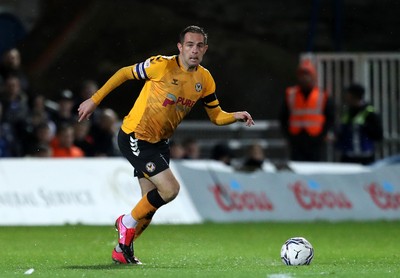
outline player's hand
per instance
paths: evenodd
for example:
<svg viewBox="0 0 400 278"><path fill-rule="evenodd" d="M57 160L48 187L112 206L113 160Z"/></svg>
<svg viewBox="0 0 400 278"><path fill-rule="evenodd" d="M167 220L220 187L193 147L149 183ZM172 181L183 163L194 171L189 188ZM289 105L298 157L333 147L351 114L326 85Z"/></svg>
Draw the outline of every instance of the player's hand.
<svg viewBox="0 0 400 278"><path fill-rule="evenodd" d="M90 97L89 99L88 99L81 103L78 109L78 113L79 119L78 117L78 122L80 122L85 119L89 120L90 115L93 113L97 106Z"/></svg>
<svg viewBox="0 0 400 278"><path fill-rule="evenodd" d="M246 126L250 127L251 126L255 124L254 121L251 116L247 111L241 111L239 112L235 112L234 115L235 119L238 121L246 122Z"/></svg>

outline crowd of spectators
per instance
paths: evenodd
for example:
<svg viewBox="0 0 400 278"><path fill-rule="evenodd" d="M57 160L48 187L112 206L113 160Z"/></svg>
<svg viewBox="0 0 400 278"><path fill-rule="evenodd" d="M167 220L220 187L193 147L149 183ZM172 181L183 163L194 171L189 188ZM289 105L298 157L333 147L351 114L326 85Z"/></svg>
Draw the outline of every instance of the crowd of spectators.
<svg viewBox="0 0 400 278"><path fill-rule="evenodd" d="M50 97L31 91L29 79L22 69L20 52L14 48L3 53L0 63L0 158L11 157L111 157L120 155L116 142L116 138L119 125L118 115L110 108L98 108L90 120L77 122L77 111L79 104L98 90L98 84L93 80L85 80L75 94L71 89L62 89ZM221 143L214 146L210 157L202 157L199 142L194 138L182 138L181 142L170 140L171 159L200 159L207 158L217 160L227 165L231 165L231 161L234 157L233 152L227 144ZM261 167L262 162L257 162L255 168L253 164L249 166L257 169ZM243 166L248 169L248 158ZM263 153L259 156L263 160Z"/></svg>
<svg viewBox="0 0 400 278"><path fill-rule="evenodd" d="M0 157L83 157L106 156L118 156L119 152L115 142L116 133L119 119L114 111L108 108L100 108L90 120L79 123L77 121L77 108L82 100L93 94L99 88L94 80L84 81L76 95L69 89L62 89L51 97L47 97L43 94L33 92L30 87L29 79L22 69L20 52L14 48L7 51L2 55L0 63Z"/></svg>

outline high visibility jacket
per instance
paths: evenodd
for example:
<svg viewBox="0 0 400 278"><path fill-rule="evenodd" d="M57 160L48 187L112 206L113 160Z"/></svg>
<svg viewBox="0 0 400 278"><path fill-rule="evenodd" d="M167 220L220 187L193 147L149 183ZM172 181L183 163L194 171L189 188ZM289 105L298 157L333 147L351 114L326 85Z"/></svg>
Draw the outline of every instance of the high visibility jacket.
<svg viewBox="0 0 400 278"><path fill-rule="evenodd" d="M364 109L359 112L352 118L350 118L349 112L345 111L341 118L341 138L342 136L341 145L342 151L348 156L369 156L373 155L374 151L374 141L363 131L363 127L365 124L367 116L371 113L375 112L373 107L371 105L367 105Z"/></svg>
<svg viewBox="0 0 400 278"><path fill-rule="evenodd" d="M288 87L286 91L286 99L290 112L288 129L290 134L295 135L299 134L303 129L311 136L319 136L322 132L326 119L324 113L327 100L327 93L320 90L316 87L312 90L306 100L299 86Z"/></svg>

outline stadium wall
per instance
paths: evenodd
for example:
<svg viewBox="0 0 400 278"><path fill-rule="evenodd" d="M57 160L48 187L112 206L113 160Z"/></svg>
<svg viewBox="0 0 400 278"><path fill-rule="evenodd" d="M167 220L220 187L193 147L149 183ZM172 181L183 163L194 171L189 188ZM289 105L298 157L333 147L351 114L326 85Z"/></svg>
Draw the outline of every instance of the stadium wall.
<svg viewBox="0 0 400 278"><path fill-rule="evenodd" d="M205 221L221 222L240 221L306 221L325 220L330 221L353 220L400 220L400 166L389 166L373 169L357 166L334 164L292 164L291 166L296 172L276 172L271 168L265 167L264 171L249 173L237 172L216 162L200 160L202 161L172 161L171 166L181 184L180 195L172 202L158 211L154 219L154 224L186 224L201 223ZM129 212L140 197L140 190L130 165L122 158L73 159L35 159L0 159L0 225L57 225L70 224L111 225L120 214Z"/></svg>

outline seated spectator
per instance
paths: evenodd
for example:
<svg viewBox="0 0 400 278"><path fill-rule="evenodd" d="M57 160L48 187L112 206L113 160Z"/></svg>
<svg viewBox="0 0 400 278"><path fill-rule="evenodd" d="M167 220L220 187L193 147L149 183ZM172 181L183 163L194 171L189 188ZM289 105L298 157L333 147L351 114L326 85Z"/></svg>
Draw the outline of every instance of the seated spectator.
<svg viewBox="0 0 400 278"><path fill-rule="evenodd" d="M45 96L41 94L34 94L29 100L29 106L30 114L33 115L41 115L42 119L42 120L38 122L46 121L49 121L51 118L50 110L46 107L46 102L47 100Z"/></svg>
<svg viewBox="0 0 400 278"><path fill-rule="evenodd" d="M13 144L15 137L14 132L10 123L3 121L2 120L2 105L0 101L0 158L3 157L12 157L17 156L18 150L15 150L16 144Z"/></svg>
<svg viewBox="0 0 400 278"><path fill-rule="evenodd" d="M52 150L50 146L46 144L37 144L31 148L29 154L28 152L27 156L34 157L47 158L52 157Z"/></svg>
<svg viewBox="0 0 400 278"><path fill-rule="evenodd" d="M194 138L186 138L183 142L183 146L185 154L184 155L184 159L199 159L200 157L200 147L196 139Z"/></svg>
<svg viewBox="0 0 400 278"><path fill-rule="evenodd" d="M24 92L22 91L19 78L13 75L9 75L5 81L4 90L1 95L0 101L2 104L2 121L9 124L9 128L11 132L15 135L13 139L13 145L14 152L13 156L23 156L23 150L22 146L23 144L22 139L25 133L25 122L28 115L28 107L27 98Z"/></svg>
<svg viewBox="0 0 400 278"><path fill-rule="evenodd" d="M254 143L248 147L246 157L243 164L241 168L241 170L246 171L253 171L261 169L265 158L264 151L262 147L259 143Z"/></svg>
<svg viewBox="0 0 400 278"><path fill-rule="evenodd" d="M28 106L27 97L25 93L21 88L20 79L14 75L10 75L5 79L4 90L1 94L1 100L3 107L3 120L7 121L13 124L19 123L25 121L28 114Z"/></svg>
<svg viewBox="0 0 400 278"><path fill-rule="evenodd" d="M2 57L0 65L0 75L4 81L5 80L11 75L15 76L19 78L22 90L26 92L29 90L29 83L28 79L21 66L21 58L20 51L16 48L12 48L8 50L2 55Z"/></svg>
<svg viewBox="0 0 400 278"><path fill-rule="evenodd" d="M50 120L50 115L48 110L46 109L45 104L46 98L42 95L36 95L30 99L29 106L29 114L25 122L25 133L23 137L24 139L24 155L30 153L30 149L34 143L35 145L37 141L37 129L42 130L44 126L53 137L56 132L56 128L55 123Z"/></svg>
<svg viewBox="0 0 400 278"><path fill-rule="evenodd" d="M83 157L84 153L82 149L74 145L74 129L72 125L67 124L63 124L58 128L56 137L53 140L51 145L52 149L52 157L68 157L72 158Z"/></svg>
<svg viewBox="0 0 400 278"><path fill-rule="evenodd" d="M76 120L76 111L73 111L74 101L74 97L72 91L66 89L66 90L61 91L57 101L58 105L57 110L52 113L51 117L54 122L56 125L58 127L65 124L73 124Z"/></svg>
<svg viewBox="0 0 400 278"><path fill-rule="evenodd" d="M89 135L93 138L94 148L94 156L117 156L119 153L116 146L116 138L118 129L117 124L118 118L115 112L111 109L107 108L108 109L102 109L97 120L93 124Z"/></svg>
<svg viewBox="0 0 400 278"><path fill-rule="evenodd" d="M185 154L184 148L183 148L182 144L174 140L172 140L169 142L170 154L170 158L173 159L183 159Z"/></svg>
<svg viewBox="0 0 400 278"><path fill-rule="evenodd" d="M215 160L220 161L227 165L231 165L232 160L234 157L233 151L229 146L228 144L224 143L217 143L213 148L211 154L211 159Z"/></svg>
<svg viewBox="0 0 400 278"><path fill-rule="evenodd" d="M13 156L12 151L12 140L9 135L9 133L3 124L4 123L0 123L0 158L8 157L12 157Z"/></svg>
<svg viewBox="0 0 400 278"><path fill-rule="evenodd" d="M80 148L84 151L86 157L93 157L95 154L95 144L92 136L89 134L92 123L91 121L80 121L82 122L77 122L74 124L74 128L75 134L74 144Z"/></svg>
<svg viewBox="0 0 400 278"><path fill-rule="evenodd" d="M34 129L31 136L30 137L29 142L26 142L27 150L25 154L30 155L34 154L37 150L39 146L43 149L45 145L49 148L50 148L55 135L53 127L52 128L51 123L47 122L41 122L41 123L34 127Z"/></svg>
<svg viewBox="0 0 400 278"><path fill-rule="evenodd" d="M98 84L93 80L85 80L81 85L78 95L75 100L75 102L73 110L76 111L78 110L80 104L84 101L92 96L99 88L98 89Z"/></svg>

